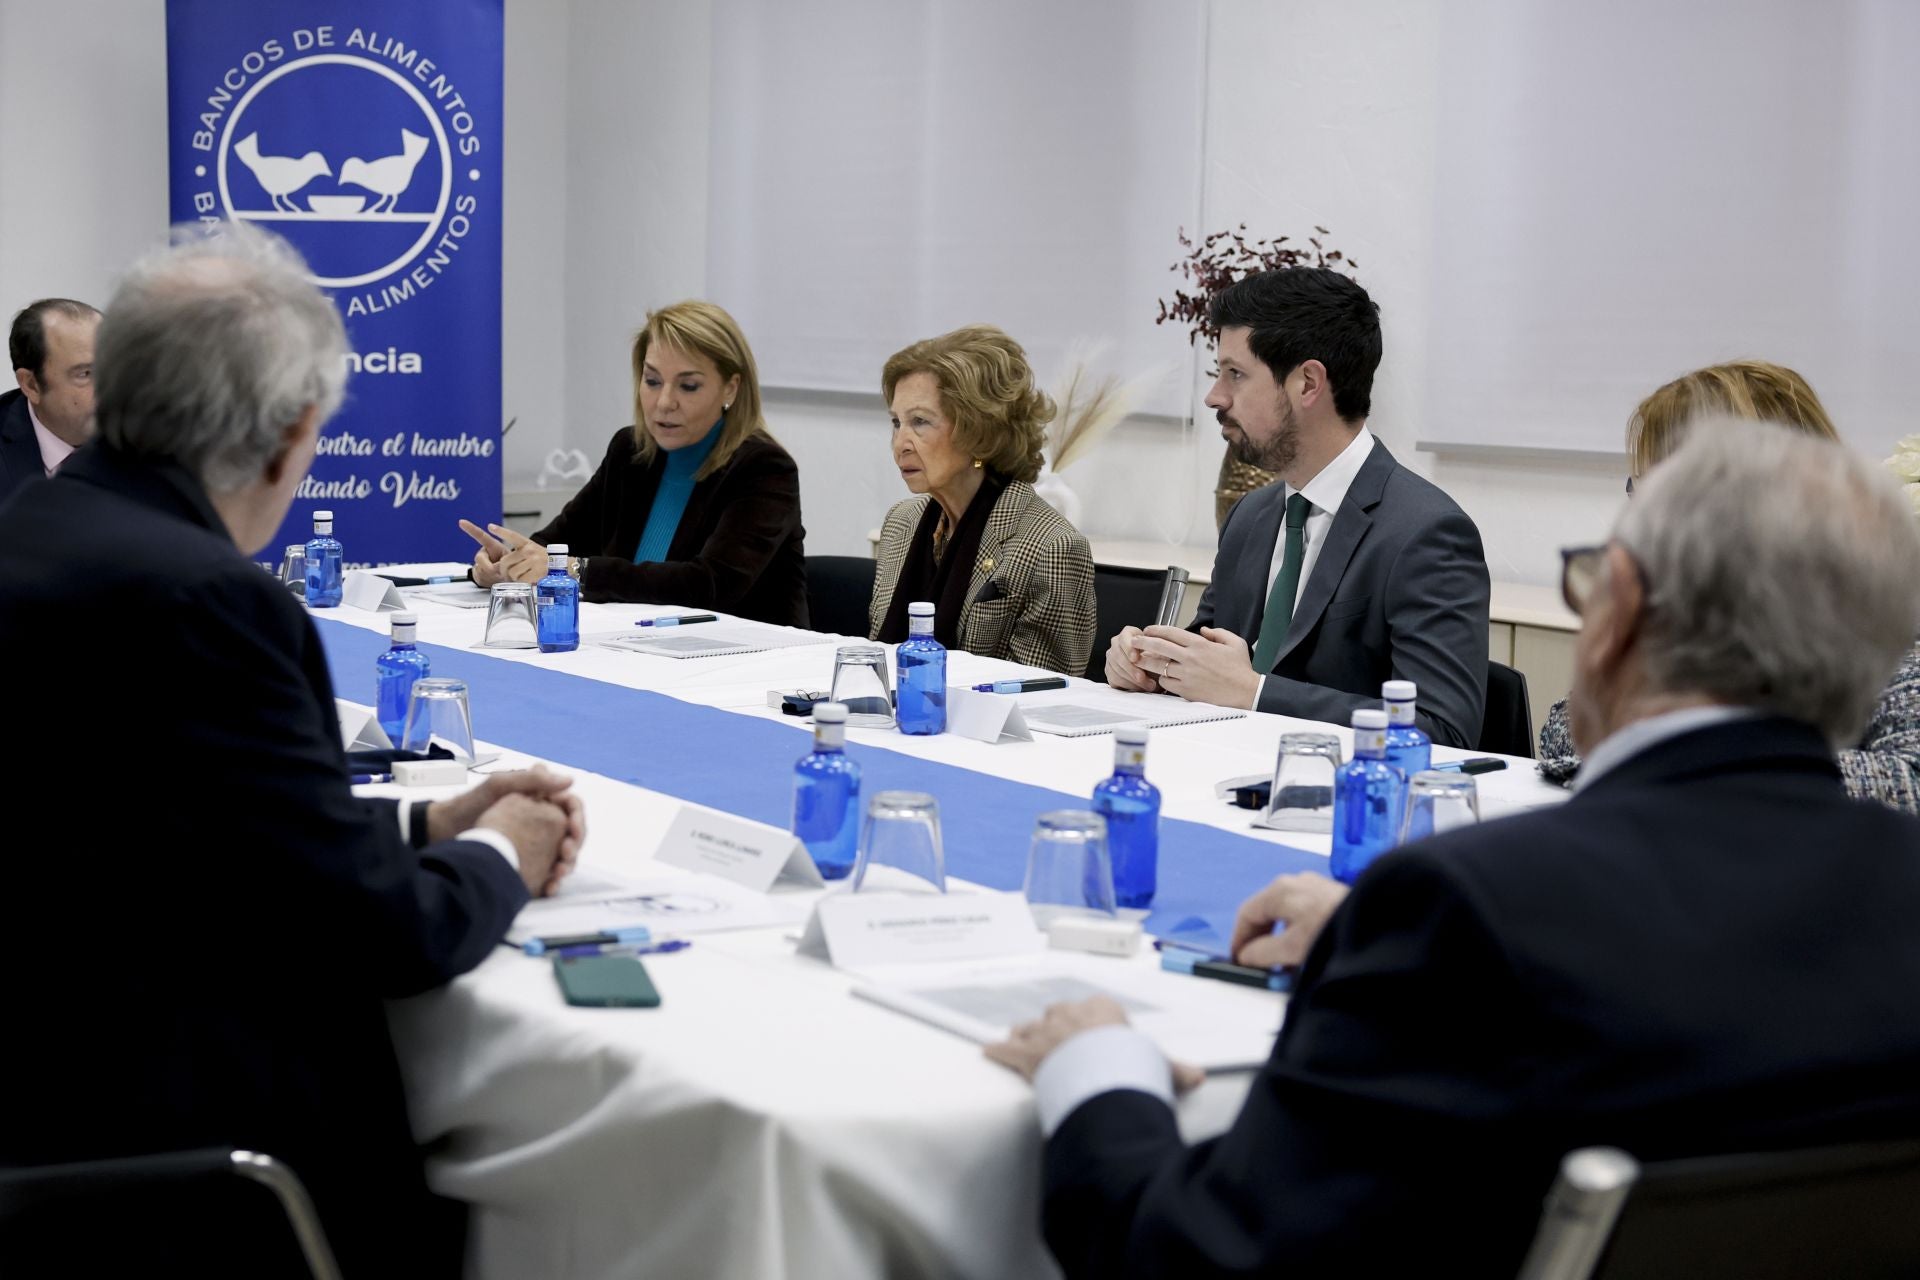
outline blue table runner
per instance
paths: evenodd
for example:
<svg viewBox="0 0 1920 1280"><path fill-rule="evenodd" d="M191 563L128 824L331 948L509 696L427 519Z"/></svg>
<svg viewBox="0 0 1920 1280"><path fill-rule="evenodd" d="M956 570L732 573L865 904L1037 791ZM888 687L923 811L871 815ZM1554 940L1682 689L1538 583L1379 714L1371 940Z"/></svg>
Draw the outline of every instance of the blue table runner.
<svg viewBox="0 0 1920 1280"><path fill-rule="evenodd" d="M422 644L435 676L460 678L468 683L476 736L562 765L592 772L785 829L791 822L792 766L810 747L810 734L803 726L778 723L457 648ZM873 747L849 743L848 753L861 766L863 795L893 788L928 792L940 801L947 873L1004 891L1021 888L1034 818L1048 809L1089 807L1089 796L1077 796ZM1226 939L1239 903L1283 872L1326 869L1325 857L1192 822L1162 818L1157 893L1147 928L1157 934L1193 931L1196 916ZM337 695L358 702L372 702L375 659L390 646L386 635L323 618L317 620Z"/></svg>

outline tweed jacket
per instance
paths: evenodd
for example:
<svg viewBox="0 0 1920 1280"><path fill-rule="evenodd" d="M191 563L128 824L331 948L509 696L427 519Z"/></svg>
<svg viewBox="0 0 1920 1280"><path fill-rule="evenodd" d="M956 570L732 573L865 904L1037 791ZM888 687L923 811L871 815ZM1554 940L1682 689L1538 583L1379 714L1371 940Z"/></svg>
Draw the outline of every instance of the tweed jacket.
<svg viewBox="0 0 1920 1280"><path fill-rule="evenodd" d="M1040 497L1028 483L1014 481L1003 490L983 531L958 629L961 647L968 652L1082 676L1091 655L1096 623L1093 562L1087 539ZM897 503L885 518L877 550L877 574L869 611L869 636L877 638L916 530L931 496L920 494Z"/></svg>
<svg viewBox="0 0 1920 1280"><path fill-rule="evenodd" d="M1857 747L1835 753L1847 794L1855 798L1877 801L1899 811L1920 815L1920 641L1905 656L1879 701ZM1554 704L1540 730L1538 769L1550 781L1565 784L1572 781L1582 762L1571 740L1566 698Z"/></svg>

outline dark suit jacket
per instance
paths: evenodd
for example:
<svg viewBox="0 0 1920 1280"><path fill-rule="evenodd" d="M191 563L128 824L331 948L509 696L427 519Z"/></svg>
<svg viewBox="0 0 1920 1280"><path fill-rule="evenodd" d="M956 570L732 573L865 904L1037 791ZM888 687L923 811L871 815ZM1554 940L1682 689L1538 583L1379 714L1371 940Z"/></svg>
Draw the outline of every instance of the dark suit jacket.
<svg viewBox="0 0 1920 1280"><path fill-rule="evenodd" d="M11 1100L0 1133L0 1163L29 1164L227 1144L266 1151L290 1163L308 1184L347 1274L388 1274L421 1250L425 1192L382 1001L435 988L485 959L528 897L517 872L490 846L465 841L419 848L400 831L393 802L357 799L350 790L327 667L315 627L290 595L237 550L196 480L169 464L140 464L96 443L0 509L0 665L39 674L9 689L16 801L8 846L6 1013L17 1052L0 1054L0 1096ZM167 1228L152 1242L118 1221L113 1228L166 1258Z"/></svg>
<svg viewBox="0 0 1920 1280"><path fill-rule="evenodd" d="M1562 1153L1584 1145L1610 1143L1648 1160L1920 1134L1920 820L1844 797L1830 752L1808 726L1761 719L1700 730L1649 748L1562 806L1453 832L1381 859L1363 875L1308 957L1272 1057L1225 1136L1184 1150L1167 1107L1140 1092L1111 1091L1076 1108L1047 1146L1046 1237L1070 1276L1403 1275L1515 1275Z"/></svg>
<svg viewBox="0 0 1920 1280"><path fill-rule="evenodd" d="M45 467L29 415L27 402L23 392L17 388L0 395L0 504L18 488L32 480L45 478Z"/></svg>
<svg viewBox="0 0 1920 1280"><path fill-rule="evenodd" d="M651 465L641 462L630 426L616 432L596 473L553 521L533 536L537 543L565 542L571 554L583 557L582 592L589 600L638 602L714 609L770 623L803 627L808 625L804 545L797 468L791 456L768 434L748 437L725 466L695 485L663 562L635 565L633 558L665 470L665 453L656 449Z"/></svg>
<svg viewBox="0 0 1920 1280"><path fill-rule="evenodd" d="M1418 723L1437 743L1469 748L1477 745L1484 712L1491 584L1477 527L1444 492L1400 465L1377 439L1335 517L1299 600L1275 665L1262 687L1259 710L1346 725L1356 707L1379 707L1381 684L1390 679L1410 679L1418 685ZM1220 535L1214 573L1191 625L1225 628L1255 645L1270 588L1269 572L1285 509L1285 485L1276 483L1246 495L1233 509Z"/></svg>

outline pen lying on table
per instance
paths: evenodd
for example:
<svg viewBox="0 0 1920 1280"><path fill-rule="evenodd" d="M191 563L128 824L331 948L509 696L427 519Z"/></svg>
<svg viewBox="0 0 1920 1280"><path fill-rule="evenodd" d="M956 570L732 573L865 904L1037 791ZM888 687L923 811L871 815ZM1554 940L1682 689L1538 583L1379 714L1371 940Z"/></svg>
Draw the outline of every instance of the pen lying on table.
<svg viewBox="0 0 1920 1280"><path fill-rule="evenodd" d="M644 627L664 627L718 621L717 614L690 614L688 615L666 616L635 621L634 625Z"/></svg>
<svg viewBox="0 0 1920 1280"><path fill-rule="evenodd" d="M1063 689L1067 687L1067 681L1060 677L1042 677L1038 678L1000 680L972 685L973 691L986 693L1007 694Z"/></svg>

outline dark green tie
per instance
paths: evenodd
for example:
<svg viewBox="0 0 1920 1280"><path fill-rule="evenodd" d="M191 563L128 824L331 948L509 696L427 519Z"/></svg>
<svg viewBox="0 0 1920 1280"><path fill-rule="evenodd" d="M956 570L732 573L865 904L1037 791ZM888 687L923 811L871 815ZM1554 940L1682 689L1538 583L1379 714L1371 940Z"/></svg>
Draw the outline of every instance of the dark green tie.
<svg viewBox="0 0 1920 1280"><path fill-rule="evenodd" d="M1267 601L1252 659L1253 671L1262 675L1270 673L1281 648L1291 620L1304 554L1304 526L1312 506L1302 493L1296 492L1287 499L1285 517L1285 542L1281 569L1275 578Z"/></svg>

